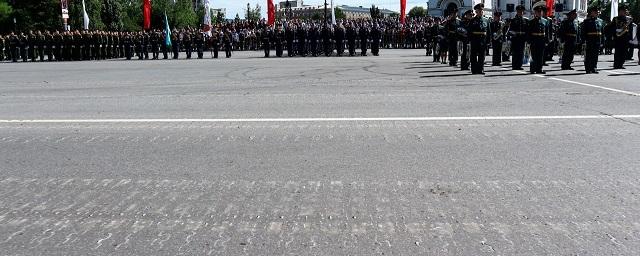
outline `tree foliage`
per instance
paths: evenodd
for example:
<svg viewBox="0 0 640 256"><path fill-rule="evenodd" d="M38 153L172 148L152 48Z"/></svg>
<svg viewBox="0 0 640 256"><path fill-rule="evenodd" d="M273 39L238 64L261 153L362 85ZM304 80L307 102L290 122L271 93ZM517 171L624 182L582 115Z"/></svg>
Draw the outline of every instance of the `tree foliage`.
<svg viewBox="0 0 640 256"><path fill-rule="evenodd" d="M428 12L425 8L418 6L411 8L407 15L410 18L417 18L426 17L428 16Z"/></svg>
<svg viewBox="0 0 640 256"><path fill-rule="evenodd" d="M9 5L8 0L0 0L0 29L0 33L5 32L7 32L3 30L8 30L13 27L13 8Z"/></svg>
<svg viewBox="0 0 640 256"><path fill-rule="evenodd" d="M218 12L216 16L215 17L216 23L221 23L225 22L226 18L225 13L223 12ZM212 16L213 18L213 15Z"/></svg>
<svg viewBox="0 0 640 256"><path fill-rule="evenodd" d="M19 30L24 31L40 29L61 29L62 27L61 9L59 0L20 0L15 2L12 8L13 10L12 14L16 19L16 28Z"/></svg>
<svg viewBox="0 0 640 256"><path fill-rule="evenodd" d="M14 5L11 0L0 0L0 33L5 33L13 29L13 18L16 17L16 28L21 31L36 30L61 30L63 22L61 14L60 0L16 0ZM118 31L138 31L142 29L142 10L143 0L84 0L88 16L90 20L89 29L94 29ZM164 29L164 16L166 12L171 27L181 28L190 27L195 28L200 27L204 13L204 7L200 6L195 10L191 0L173 0L152 0L152 15L151 20L153 29ZM72 30L81 30L83 26L82 0L68 0L69 16L68 23ZM259 5L256 12L260 12Z"/></svg>
<svg viewBox="0 0 640 256"><path fill-rule="evenodd" d="M335 14L335 18L338 20L347 18L346 17L346 16L342 9L338 7L334 7L335 11L334 10Z"/></svg>
<svg viewBox="0 0 640 256"><path fill-rule="evenodd" d="M257 21L261 19L261 6L258 4L256 4L254 8L248 8L248 12L246 16L246 19L253 21Z"/></svg>
<svg viewBox="0 0 640 256"><path fill-rule="evenodd" d="M382 18L382 17L381 13L378 7L374 5L372 5L372 7L370 9L370 13L371 17L373 20Z"/></svg>

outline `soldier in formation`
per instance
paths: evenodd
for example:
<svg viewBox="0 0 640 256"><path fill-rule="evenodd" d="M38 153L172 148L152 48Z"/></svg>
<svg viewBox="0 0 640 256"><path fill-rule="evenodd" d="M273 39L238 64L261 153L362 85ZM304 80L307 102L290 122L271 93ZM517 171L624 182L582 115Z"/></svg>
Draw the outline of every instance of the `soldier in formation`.
<svg viewBox="0 0 640 256"><path fill-rule="evenodd" d="M608 47L615 51L614 69L624 68L624 63L632 57L636 42L633 32L637 26L628 14L628 7L621 3L618 16L608 23L602 22L601 26L593 27L593 20L587 19L581 23L576 21L576 12L569 12L566 19L560 23L545 15L546 6L539 1L534 4L536 14L529 18L525 16L525 7L521 5L516 7L515 17L503 21L500 12L493 13L493 20L486 25L487 20L478 15L479 8L460 17L457 9L445 10L445 16L410 19L404 24L392 19L362 20L345 20L332 24L311 20L278 21L272 28L261 22L238 21L220 24L214 27L210 35L203 34L199 29L174 29L168 36L165 31L155 30L135 32L81 31L39 31L15 32L0 36L0 60L13 61L63 61L123 59L159 59L160 51L166 60L170 52L174 59L180 58L183 51L189 59L195 51L198 58L204 58L204 51L211 50L211 58L217 58L219 50L225 50L225 57L231 57L233 50L265 50L265 56L271 57L274 49L276 57L287 56L350 56L371 54L377 57L381 48L424 48L426 56L433 55L433 61L456 66L460 63L460 69L480 74L484 72L481 67L486 55L492 50L492 65L499 66L501 62L511 60L512 69L521 70L527 54L531 55L531 73L544 73L542 67L556 55L561 55L562 70L570 70L575 54L584 51L592 61L596 42L600 42L596 55L608 52ZM587 33L582 30L602 29ZM589 73L598 72L590 69Z"/></svg>

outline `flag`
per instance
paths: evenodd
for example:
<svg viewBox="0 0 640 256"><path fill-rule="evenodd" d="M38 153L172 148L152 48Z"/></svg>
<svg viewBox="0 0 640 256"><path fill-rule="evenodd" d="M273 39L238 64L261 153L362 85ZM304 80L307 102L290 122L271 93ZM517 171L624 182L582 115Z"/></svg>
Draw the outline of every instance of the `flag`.
<svg viewBox="0 0 640 256"><path fill-rule="evenodd" d="M267 0L268 15L268 19L267 22L269 26L272 26L275 22L275 6L273 2L273 0Z"/></svg>
<svg viewBox="0 0 640 256"><path fill-rule="evenodd" d="M204 9L205 10L203 24L203 33L208 34L206 35L211 36L211 12L209 6L209 1L207 0L205 0Z"/></svg>
<svg viewBox="0 0 640 256"><path fill-rule="evenodd" d="M406 0L400 0L400 23L403 24L405 23L406 4Z"/></svg>
<svg viewBox="0 0 640 256"><path fill-rule="evenodd" d="M165 33L166 35L165 40L165 44L168 48L169 47L172 45L171 36L171 32L166 13L166 10L164 14L165 18Z"/></svg>
<svg viewBox="0 0 640 256"><path fill-rule="evenodd" d="M335 11L334 5L333 2L335 1L331 0L331 10L332 24L334 25L336 24Z"/></svg>
<svg viewBox="0 0 640 256"><path fill-rule="evenodd" d="M552 17L554 15L555 7L555 0L546 0L547 15L548 17Z"/></svg>
<svg viewBox="0 0 640 256"><path fill-rule="evenodd" d="M613 19L613 18L618 16L618 8L619 0L611 0L611 9L610 18Z"/></svg>
<svg viewBox="0 0 640 256"><path fill-rule="evenodd" d="M151 25L151 0L143 0L143 29L147 30L150 29Z"/></svg>
<svg viewBox="0 0 640 256"><path fill-rule="evenodd" d="M86 11L85 2L86 1L82 0L83 16L83 28L86 30L90 29L89 28L89 24L90 22L89 17Z"/></svg>

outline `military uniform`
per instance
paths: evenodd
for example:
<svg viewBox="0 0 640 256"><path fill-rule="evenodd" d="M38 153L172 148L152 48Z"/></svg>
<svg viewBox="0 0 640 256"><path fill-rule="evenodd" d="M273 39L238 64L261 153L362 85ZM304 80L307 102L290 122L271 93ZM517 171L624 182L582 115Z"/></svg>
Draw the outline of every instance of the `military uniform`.
<svg viewBox="0 0 640 256"><path fill-rule="evenodd" d="M572 70L571 65L573 61L576 49L577 42L578 36L578 23L572 18L568 18L563 20L559 28L558 33L559 38L561 41L563 46L562 61L561 68L564 70ZM572 15L576 13L572 11L567 15Z"/></svg>
<svg viewBox="0 0 640 256"><path fill-rule="evenodd" d="M283 55L283 44L284 36L285 38L284 32L282 29L278 29L275 33L274 37L274 41L276 53L277 58L278 57L282 57Z"/></svg>
<svg viewBox="0 0 640 256"><path fill-rule="evenodd" d="M28 42L28 37L22 33L21 34L19 37L20 53L23 62L27 62L29 58L29 56L27 52L28 48L29 40Z"/></svg>
<svg viewBox="0 0 640 256"><path fill-rule="evenodd" d="M1 34L0 36L0 61L4 61L4 55L5 57L4 50L6 44L4 38L4 36L3 38Z"/></svg>
<svg viewBox="0 0 640 256"><path fill-rule="evenodd" d="M298 27L298 28L296 33L298 42L297 49L298 55L303 56L301 57L306 57L307 53L306 42L307 37L307 33L306 29L303 24Z"/></svg>
<svg viewBox="0 0 640 256"><path fill-rule="evenodd" d="M0 36L0 61L4 61L5 57L5 45L6 45L4 37L1 34Z"/></svg>
<svg viewBox="0 0 640 256"><path fill-rule="evenodd" d="M367 56L367 45L369 36L369 32L368 28L364 25L362 25L359 30L360 43L361 49L361 56Z"/></svg>
<svg viewBox="0 0 640 256"><path fill-rule="evenodd" d="M309 48L310 54L314 57L318 56L317 55L318 45L319 33L315 25L312 25L312 26L309 31L308 35L309 43Z"/></svg>
<svg viewBox="0 0 640 256"><path fill-rule="evenodd" d="M488 19L484 17L476 16L471 21L469 27L469 36L471 44L471 66L472 74L484 74L484 67L486 52L487 47L490 39L489 35L491 34L490 23ZM484 8L483 4L480 8ZM474 9L478 9L477 5Z"/></svg>
<svg viewBox="0 0 640 256"><path fill-rule="evenodd" d="M78 32L76 32L74 33L73 42L73 60L82 60L82 51L83 39L82 35Z"/></svg>
<svg viewBox="0 0 640 256"><path fill-rule="evenodd" d="M332 32L330 28L326 25L324 25L322 29L321 34L323 45L323 51L325 55L326 56L330 56L333 51L332 47L331 49Z"/></svg>
<svg viewBox="0 0 640 256"><path fill-rule="evenodd" d="M262 33L262 44L264 52L264 57L266 58L270 57L271 46L272 34L271 30L267 27L265 26Z"/></svg>
<svg viewBox="0 0 640 256"><path fill-rule="evenodd" d="M546 37L547 41L545 47L545 56L543 60L543 65L547 67L546 61L553 61L553 56L555 55L556 43L555 45L556 40L555 36L557 30L553 22L553 19L549 17L545 17L543 18L547 20L546 31ZM546 13L546 7L544 12Z"/></svg>
<svg viewBox="0 0 640 256"><path fill-rule="evenodd" d="M177 31L173 31L171 35L172 47L172 51L173 55L172 57L173 59L177 59L179 58L180 44L181 42L179 36L179 32Z"/></svg>
<svg viewBox="0 0 640 256"><path fill-rule="evenodd" d="M83 59L86 60L91 60L92 58L92 37L90 33L85 32L84 34L83 32Z"/></svg>
<svg viewBox="0 0 640 256"><path fill-rule="evenodd" d="M531 56L532 60L530 64L530 73L542 74L546 73L542 69L544 62L545 53L545 48L547 41L547 29L548 23L547 19L540 17L535 17L529 22L528 31L528 36L529 42L531 46Z"/></svg>
<svg viewBox="0 0 640 256"><path fill-rule="evenodd" d="M287 51L289 57L293 57L295 54L294 46L295 34L294 28L292 26L288 26L285 30L286 43L286 47Z"/></svg>
<svg viewBox="0 0 640 256"><path fill-rule="evenodd" d="M144 59L146 60L149 59L149 53L150 37L148 33L147 32L143 32L142 37L142 51L144 55Z"/></svg>
<svg viewBox="0 0 640 256"><path fill-rule="evenodd" d="M344 53L344 46L345 32L344 27L341 26L343 25L338 25L340 26L336 26L334 36L335 34L335 44L337 56L342 56Z"/></svg>
<svg viewBox="0 0 640 256"><path fill-rule="evenodd" d="M607 29L608 33L611 34L614 42L614 69L623 69L624 62L627 60L630 45L629 41L632 40L631 30L632 26L632 18L625 16L618 16L613 18Z"/></svg>
<svg viewBox="0 0 640 256"><path fill-rule="evenodd" d="M522 67L524 59L524 55L525 47L527 36L529 23L529 19L522 16L515 16L511 21L509 29L508 35L511 41L512 61L512 70L522 70ZM524 9L521 5L517 7Z"/></svg>
<svg viewBox="0 0 640 256"><path fill-rule="evenodd" d="M133 53L132 49L134 44L132 36L130 33L126 33L123 38L124 51L125 57L127 60L131 60Z"/></svg>
<svg viewBox="0 0 640 256"><path fill-rule="evenodd" d="M347 33L346 33L348 45L349 56L353 56L355 55L356 39L357 33L353 25L350 25L347 29Z"/></svg>
<svg viewBox="0 0 640 256"><path fill-rule="evenodd" d="M19 59L20 41L19 36L12 33L9 37L8 42L9 40L9 45L11 57L12 62L17 62L18 57Z"/></svg>
<svg viewBox="0 0 640 256"><path fill-rule="evenodd" d="M183 46L184 46L187 58L187 59L191 59L192 51L192 41L191 34L188 32L187 32L183 34Z"/></svg>
<svg viewBox="0 0 640 256"><path fill-rule="evenodd" d="M29 59L33 62L35 62L37 57L37 39L36 35L32 32L31 31L27 37L27 41L28 53Z"/></svg>
<svg viewBox="0 0 640 256"><path fill-rule="evenodd" d="M381 41L382 33L379 28L378 25L375 25L372 30L371 33L371 40L372 38L371 47L371 51L374 56L379 56L380 45Z"/></svg>
<svg viewBox="0 0 640 256"><path fill-rule="evenodd" d="M232 56L232 42L231 33L232 32L228 31L224 33L224 35L223 40L226 58L231 58Z"/></svg>
<svg viewBox="0 0 640 256"><path fill-rule="evenodd" d="M492 34L491 33L492 59L492 66L501 66L502 55L504 38L503 30L504 26L504 22L500 20L495 20L490 23L490 27Z"/></svg>
<svg viewBox="0 0 640 256"><path fill-rule="evenodd" d="M584 20L580 27L582 40L584 41L586 46L585 53L584 61L585 65L585 70L587 74L592 73L597 73L597 67L598 57L600 49L603 44L603 39L604 23L600 18L589 17Z"/></svg>
<svg viewBox="0 0 640 256"><path fill-rule="evenodd" d="M160 42L161 46L161 50L163 55L163 59L168 59L168 53L170 45L171 44L167 45L167 34L165 30L164 33L163 31L160 38L162 41ZM171 41L170 37L169 40Z"/></svg>
<svg viewBox="0 0 640 256"><path fill-rule="evenodd" d="M64 44L64 37L62 33L56 32L54 36L54 43L55 47L54 51L55 55L55 59L56 61L60 61L63 60Z"/></svg>
<svg viewBox="0 0 640 256"><path fill-rule="evenodd" d="M469 32L471 20L473 18L467 18L467 15L472 14L472 10L468 10L464 15L457 30L458 32L456 36L458 40L462 45L462 49L460 59L460 70L469 70L470 60L469 51L470 45L469 47L470 40L469 42L470 37Z"/></svg>
<svg viewBox="0 0 640 256"><path fill-rule="evenodd" d="M213 53L213 58L217 59L219 55L220 43L220 36L218 32L213 30L212 35L210 39Z"/></svg>
<svg viewBox="0 0 640 256"><path fill-rule="evenodd" d="M202 32L196 32L194 39L196 47L197 55L198 59L202 59L203 58L204 50L204 46L205 40L204 36Z"/></svg>
<svg viewBox="0 0 640 256"><path fill-rule="evenodd" d="M461 20L457 18L449 19L445 24L445 28L448 32L447 37L448 57L450 67L451 66L456 66L458 59L458 44L459 38L458 33L458 29L461 25Z"/></svg>

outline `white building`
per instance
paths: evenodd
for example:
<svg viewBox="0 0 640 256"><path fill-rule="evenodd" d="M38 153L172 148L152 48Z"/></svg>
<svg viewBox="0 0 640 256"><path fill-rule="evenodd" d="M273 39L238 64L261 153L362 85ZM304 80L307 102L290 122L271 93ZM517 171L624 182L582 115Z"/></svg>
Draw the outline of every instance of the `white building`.
<svg viewBox="0 0 640 256"><path fill-rule="evenodd" d="M445 10L455 7L458 8L460 14L461 14L468 10L472 10L475 5L480 3L484 3L485 7L485 13L489 14L493 11L492 4L491 0L428 0L428 12L430 16L443 16Z"/></svg>
<svg viewBox="0 0 640 256"><path fill-rule="evenodd" d="M534 3L541 0L429 0L428 4L429 10L429 15L434 16L442 16L444 11L448 8L456 6L461 14L468 10L472 10L475 5L479 3L485 3L485 12L489 17L493 11L499 11L503 13L503 18L512 18L515 14L515 7L518 5L523 5L526 9L525 15L530 16L532 12L532 7ZM563 18L565 13L574 9L578 11L579 18L586 16L586 11L588 7L588 0L556 0L556 4L562 4L563 10L562 12L556 14L557 17Z"/></svg>

